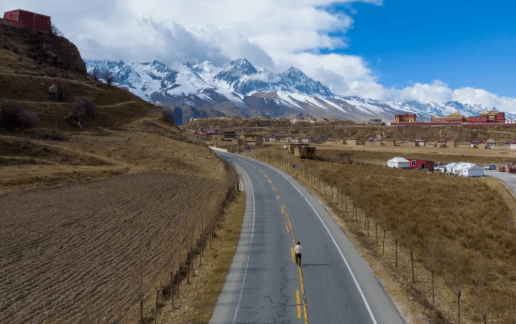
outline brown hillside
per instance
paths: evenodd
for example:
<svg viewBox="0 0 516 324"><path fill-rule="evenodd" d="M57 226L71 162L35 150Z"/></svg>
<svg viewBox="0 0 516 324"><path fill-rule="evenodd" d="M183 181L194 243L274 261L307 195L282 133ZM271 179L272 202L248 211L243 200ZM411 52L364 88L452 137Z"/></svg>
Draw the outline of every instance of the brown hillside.
<svg viewBox="0 0 516 324"><path fill-rule="evenodd" d="M235 174L207 147L189 134L181 132L173 122L164 120L161 108L144 101L125 90L105 85L86 74L85 66L76 47L66 39L41 32L18 29L0 25L0 206L0 270L0 323L102 323L122 318L132 323L131 310L137 309L137 293L145 295L145 304L156 294L156 281L161 292L160 304L170 304L170 287L157 278L177 276L186 255L184 243L212 231L223 210L228 194L235 183ZM65 119L70 113L77 97L88 97L96 107L82 128ZM8 127L6 116L14 107L30 116L37 115L39 122ZM49 90L55 79L65 85L64 97L58 100ZM145 284L138 293L134 288L136 273ZM146 311L146 323L152 318Z"/></svg>

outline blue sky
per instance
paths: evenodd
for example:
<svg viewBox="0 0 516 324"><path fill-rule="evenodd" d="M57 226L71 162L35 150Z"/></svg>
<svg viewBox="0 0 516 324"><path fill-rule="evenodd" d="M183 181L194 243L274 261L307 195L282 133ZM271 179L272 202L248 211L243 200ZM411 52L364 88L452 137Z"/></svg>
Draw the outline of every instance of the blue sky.
<svg viewBox="0 0 516 324"><path fill-rule="evenodd" d="M52 16L52 20L78 48L84 58L135 61L147 61L159 60L173 67L187 61L194 64L208 60L220 66L232 60L244 57L254 64L279 72L295 66L339 95L355 95L367 98L398 101L407 100L442 103L451 100L472 104L478 104L516 113L516 90L513 86L515 80L516 26L513 16L516 12L516 1L442 0L427 1L409 0L215 0L109 0L1 0L0 10L24 9Z"/></svg>
<svg viewBox="0 0 516 324"><path fill-rule="evenodd" d="M365 58L378 82L387 87L403 88L412 85L416 82L431 83L436 79L444 82L451 88L473 87L483 89L501 96L516 97L515 77L516 65L516 1L475 1L451 0L417 1L385 0L382 6L375 6L364 3L357 3L331 6L331 11L343 11L349 13L354 21L352 28L347 31L348 48L334 52L357 55Z"/></svg>

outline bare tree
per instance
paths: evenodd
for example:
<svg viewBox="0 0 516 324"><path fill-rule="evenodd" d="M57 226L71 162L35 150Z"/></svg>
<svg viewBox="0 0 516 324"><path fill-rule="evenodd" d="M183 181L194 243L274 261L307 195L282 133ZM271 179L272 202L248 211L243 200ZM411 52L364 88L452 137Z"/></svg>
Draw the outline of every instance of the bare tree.
<svg viewBox="0 0 516 324"><path fill-rule="evenodd" d="M382 251L382 256L384 256L385 252L385 245L386 233L388 224L388 220L386 215L384 211L382 210L380 210L380 220L382 223L383 234Z"/></svg>
<svg viewBox="0 0 516 324"><path fill-rule="evenodd" d="M402 227L401 229L401 224L399 215L398 214L395 226L395 266L398 267L398 245L401 233Z"/></svg>
<svg viewBox="0 0 516 324"><path fill-rule="evenodd" d="M411 264L412 276L412 282L415 283L415 279L414 262L413 254L416 246L416 230L415 225L413 222L409 222L405 228L405 240L410 253Z"/></svg>
<svg viewBox="0 0 516 324"><path fill-rule="evenodd" d="M462 256L457 248L453 248L446 251L445 257L443 261L444 270L445 278L446 282L449 287L455 294L457 298L458 316L458 324L460 324L460 298L462 293L462 289L463 281L462 282L463 271Z"/></svg>
<svg viewBox="0 0 516 324"><path fill-rule="evenodd" d="M476 257L473 263L473 274L475 282L474 292L477 309L481 317L484 324L488 323L487 322L487 315L489 308L489 300L487 297L487 279L488 269L487 264L483 258L482 260L480 255Z"/></svg>
<svg viewBox="0 0 516 324"><path fill-rule="evenodd" d="M432 303L435 303L435 283L434 278L436 270L437 271L439 263L438 264L439 257L439 253L438 240L435 234L431 234L427 242L427 266L431 273L432 287Z"/></svg>

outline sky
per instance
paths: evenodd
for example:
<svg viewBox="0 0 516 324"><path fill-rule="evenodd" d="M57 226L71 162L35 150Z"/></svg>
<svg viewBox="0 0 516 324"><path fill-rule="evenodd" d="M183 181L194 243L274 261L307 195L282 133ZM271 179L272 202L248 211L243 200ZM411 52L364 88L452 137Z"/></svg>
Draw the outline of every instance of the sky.
<svg viewBox="0 0 516 324"><path fill-rule="evenodd" d="M245 57L253 64L281 72L294 65L338 94L385 100L417 100L423 102L444 102L452 100L495 107L500 110L516 113L516 91L514 87L516 62L516 25L511 17L516 11L516 1L446 0L421 1L405 0L208 0L93 0L85 1L63 0L0 0L0 10L23 9L49 15L59 30L77 46L83 58L96 59L123 60L127 62L159 60L173 67L185 61L195 64L208 60L220 67L234 59Z"/></svg>

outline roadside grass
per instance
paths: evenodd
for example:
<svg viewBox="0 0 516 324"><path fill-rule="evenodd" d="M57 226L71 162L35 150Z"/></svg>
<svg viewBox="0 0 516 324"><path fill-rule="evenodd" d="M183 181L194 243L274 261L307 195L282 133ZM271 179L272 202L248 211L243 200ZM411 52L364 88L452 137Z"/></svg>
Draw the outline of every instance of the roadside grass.
<svg viewBox="0 0 516 324"><path fill-rule="evenodd" d="M516 237L514 200L500 184L486 179L468 179L408 170L394 170L383 166L367 165L347 165L298 159L277 150L264 150L259 153L262 160L281 166L295 164L298 168L289 171L308 182L335 212L362 247L364 256L376 272L379 266L390 278L383 286L401 286L410 299L418 301L422 308L407 306L407 310L414 309L413 318L421 317L431 323L453 323L457 318L457 298L450 287L450 259L452 255L459 255L457 263L461 265L460 275L456 279L461 279L461 313L463 321L468 323L480 321L480 308L487 305L487 318L489 323L511 323L514 316L512 305L516 288ZM435 263L435 302L432 301L430 267ZM429 245L431 236L436 238L434 261L430 262ZM412 281L410 253L411 247L414 252L414 283ZM385 257L380 243L383 235L383 228L386 229ZM395 241L398 237L398 266L395 261ZM485 278L484 284L480 285L478 279L479 274ZM378 232L380 242L376 242L376 227ZM357 212L353 213L353 205L357 206Z"/></svg>
<svg viewBox="0 0 516 324"><path fill-rule="evenodd" d="M172 311L169 302L163 310L159 320L160 323L208 323L211 318L220 293L224 284L238 244L244 216L246 200L244 192L240 192L237 196L235 201L229 204L223 220L219 224L216 230L216 236L213 240L211 247L205 249L201 268L191 280L191 285L184 286L178 300L175 302L181 306L177 309Z"/></svg>

